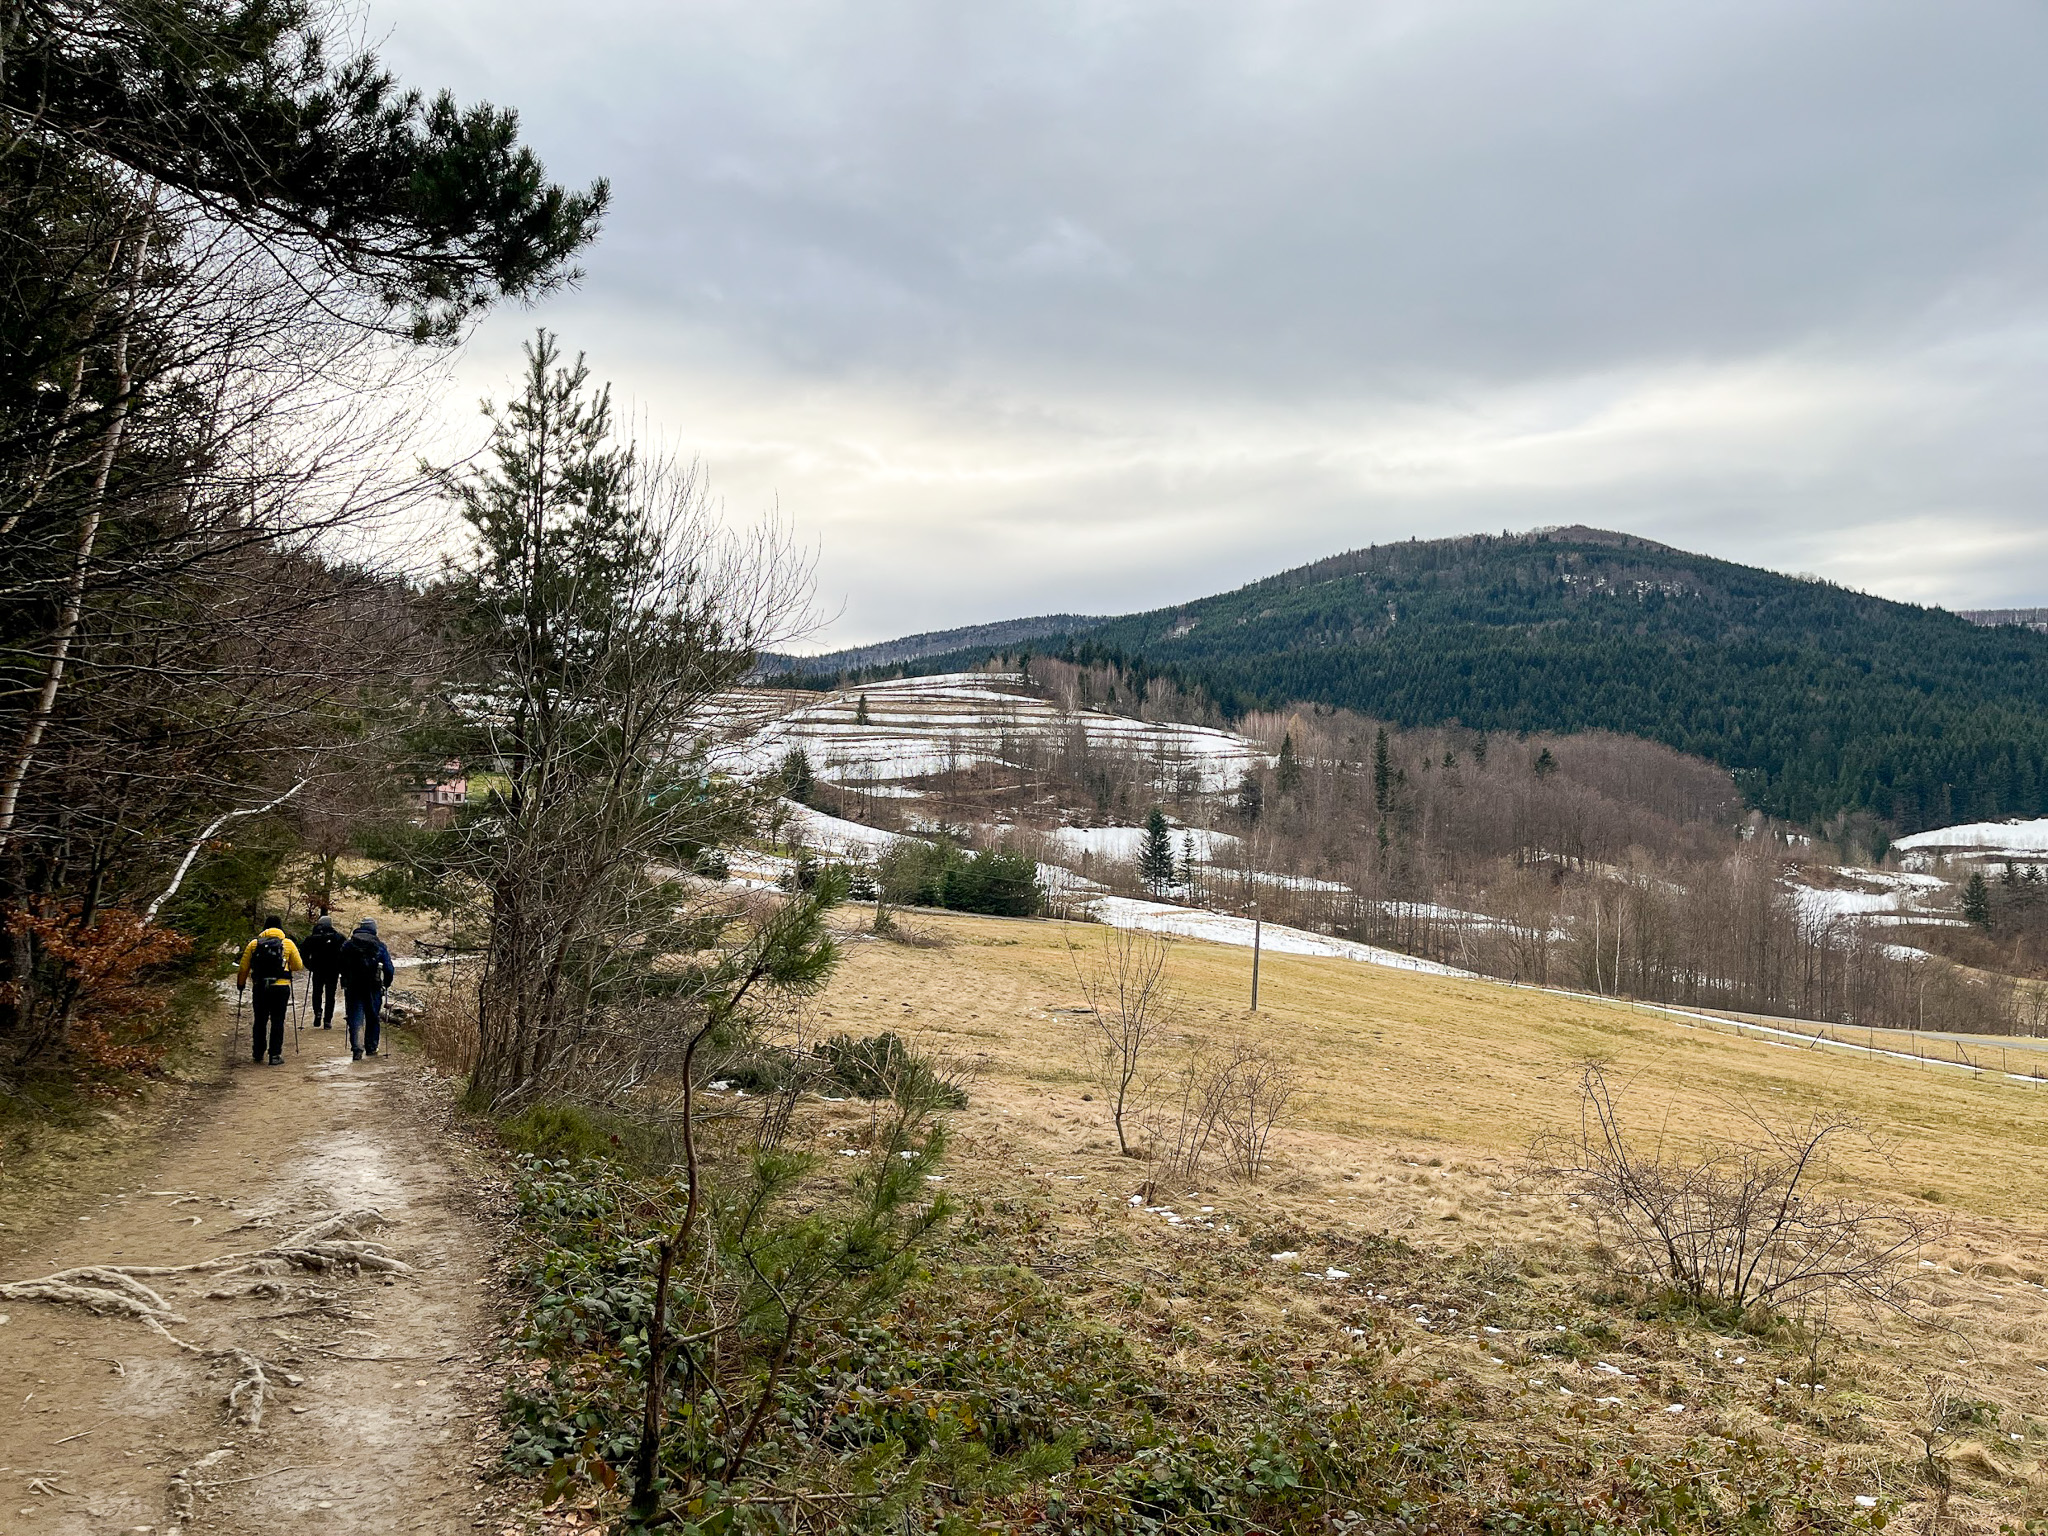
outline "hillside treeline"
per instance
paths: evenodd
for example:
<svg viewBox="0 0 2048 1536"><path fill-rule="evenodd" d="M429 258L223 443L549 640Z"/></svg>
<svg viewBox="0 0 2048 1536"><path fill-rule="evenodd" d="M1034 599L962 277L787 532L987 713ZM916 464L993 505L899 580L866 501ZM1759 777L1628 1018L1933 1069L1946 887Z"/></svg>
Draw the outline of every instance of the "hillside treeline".
<svg viewBox="0 0 2048 1536"><path fill-rule="evenodd" d="M1616 733L1655 740L1728 768L1750 807L1813 826L1841 812L1868 811L1898 834L1965 820L2048 812L2048 636L2015 626L1984 628L1947 612L1886 601L1832 585L1717 561L1618 535L1573 529L1374 546L1171 609L1113 619L1082 634L1035 647L1085 665L1109 663L1136 676L1169 676L1208 695L1228 718L1302 701L1352 710L1407 727L1450 725L1495 732ZM980 663L986 648L917 661L909 671L942 671Z"/></svg>
<svg viewBox="0 0 2048 1536"><path fill-rule="evenodd" d="M1124 895L1151 895L1264 917L1513 980L1688 1005L1884 1028L2036 1033L2048 1028L2048 996L2015 965L2040 910L2030 884L1993 881L1985 930L1873 923L1800 902L1791 875L1881 860L1888 836L1869 812L1834 816L1818 838L1746 808L1728 771L1659 743L1598 732L1569 735L1405 728L1351 712L1308 706L1240 715L1236 727L1267 745L1274 757L1224 794L1205 789L1200 764L1116 747L1079 729L1005 742L1005 770L982 766L938 778L931 787L949 820L1004 822L999 839L1047 860L1069 857L1029 827L1063 819L1133 825L1157 802L1177 825L1227 834L1163 885L1126 860L1087 858L1083 873ZM1032 657L1033 683L1069 707L1092 705L1151 718L1213 723L1221 712L1171 680L1140 681L1117 666ZM857 811L889 825L901 802L876 802Z"/></svg>

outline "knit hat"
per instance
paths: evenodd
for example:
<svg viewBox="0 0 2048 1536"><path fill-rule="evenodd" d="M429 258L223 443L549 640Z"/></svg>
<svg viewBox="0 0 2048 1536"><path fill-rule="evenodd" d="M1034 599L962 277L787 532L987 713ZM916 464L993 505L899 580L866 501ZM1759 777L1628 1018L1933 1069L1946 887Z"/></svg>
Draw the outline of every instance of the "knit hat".
<svg viewBox="0 0 2048 1536"><path fill-rule="evenodd" d="M360 921L354 931L358 934L367 934L373 937L377 936L377 926L374 919L366 918Z"/></svg>

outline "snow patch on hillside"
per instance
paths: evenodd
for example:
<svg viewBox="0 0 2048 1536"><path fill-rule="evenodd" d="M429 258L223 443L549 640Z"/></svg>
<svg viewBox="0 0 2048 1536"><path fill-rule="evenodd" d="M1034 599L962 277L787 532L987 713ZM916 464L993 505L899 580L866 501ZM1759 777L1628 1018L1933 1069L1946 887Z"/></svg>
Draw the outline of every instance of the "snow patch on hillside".
<svg viewBox="0 0 2048 1536"><path fill-rule="evenodd" d="M1093 902L1090 908L1099 921L1113 927L1151 931L1250 949L1254 938L1254 920L1216 912L1104 895ZM1265 924L1259 938L1263 948L1272 952L1351 960L1360 963L1443 977L1472 978L1474 973L1373 946L1274 924Z"/></svg>
<svg viewBox="0 0 2048 1536"><path fill-rule="evenodd" d="M2048 818L2026 821L1968 823L1916 833L1898 839L1893 846L1902 852L1923 854L1966 853L2000 856L2048 853Z"/></svg>
<svg viewBox="0 0 2048 1536"><path fill-rule="evenodd" d="M781 803L787 810L790 829L798 840L815 852L845 856L873 857L903 839L903 835L833 816L798 803L785 800Z"/></svg>
<svg viewBox="0 0 2048 1536"><path fill-rule="evenodd" d="M1064 853L1078 855L1082 853L1119 860L1136 861L1144 846L1148 831L1141 826L1108 826L1104 827L1060 827L1046 834ZM1218 851L1236 847L1242 841L1232 834L1195 828L1172 827L1170 831L1170 845L1176 860L1183 855L1187 840L1192 839L1196 858L1206 862L1213 861Z"/></svg>

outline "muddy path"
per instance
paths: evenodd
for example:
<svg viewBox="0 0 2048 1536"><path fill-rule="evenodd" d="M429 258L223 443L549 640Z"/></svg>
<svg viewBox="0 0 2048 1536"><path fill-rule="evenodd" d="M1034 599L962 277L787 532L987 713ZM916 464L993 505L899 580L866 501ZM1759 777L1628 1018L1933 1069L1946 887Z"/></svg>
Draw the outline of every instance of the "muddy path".
<svg viewBox="0 0 2048 1536"><path fill-rule="evenodd" d="M465 1532L498 1527L479 1477L492 1460L497 1383L489 1373L493 1289L489 1197L446 1127L442 1101L414 1064L390 1055L352 1062L341 1027L304 1031L281 1067L251 1066L238 1036L232 1073L149 1158L126 1167L120 1186L71 1207L0 1249L0 1285L90 1265L183 1266L274 1248L341 1213L357 1213L325 1240L367 1239L404 1267L381 1272L283 1259L142 1278L180 1319L156 1333L146 1322L38 1300L0 1299L0 1533ZM265 1377L260 1426L252 1426L247 1384L233 1409L228 1396L251 1372L250 1356Z"/></svg>

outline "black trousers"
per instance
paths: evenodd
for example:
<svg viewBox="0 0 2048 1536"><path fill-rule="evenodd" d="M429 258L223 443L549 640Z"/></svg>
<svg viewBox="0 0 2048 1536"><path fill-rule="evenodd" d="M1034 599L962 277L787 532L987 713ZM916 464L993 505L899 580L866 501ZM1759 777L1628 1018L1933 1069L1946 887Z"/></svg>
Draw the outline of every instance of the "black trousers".
<svg viewBox="0 0 2048 1536"><path fill-rule="evenodd" d="M332 972L311 972L311 1003L314 1027L331 1027L336 1004L339 970Z"/></svg>
<svg viewBox="0 0 2048 1536"><path fill-rule="evenodd" d="M251 989L252 1017L252 1059L257 1062L264 1062L266 1026L268 1034L268 1054L274 1057L282 1055L285 1020L291 997L291 987L287 984L253 983Z"/></svg>

